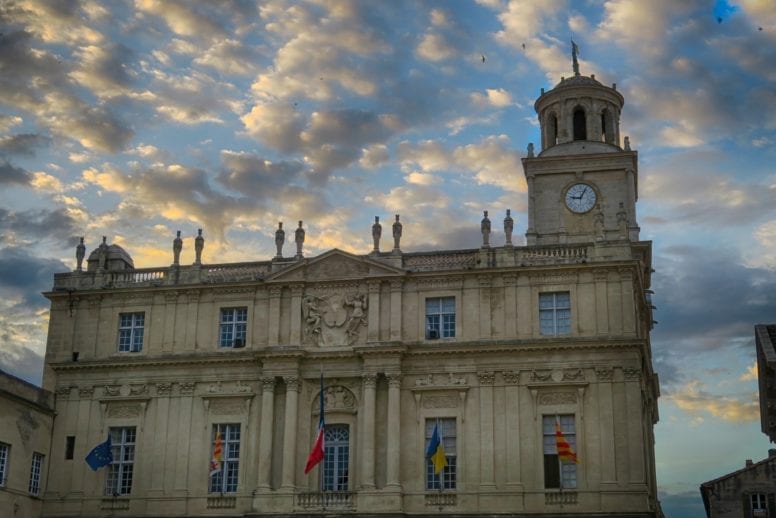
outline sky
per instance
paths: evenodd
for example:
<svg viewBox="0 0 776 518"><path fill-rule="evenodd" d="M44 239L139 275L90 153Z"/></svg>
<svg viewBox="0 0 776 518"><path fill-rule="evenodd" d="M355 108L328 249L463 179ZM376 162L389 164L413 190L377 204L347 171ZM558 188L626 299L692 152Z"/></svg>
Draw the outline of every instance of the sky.
<svg viewBox="0 0 776 518"><path fill-rule="evenodd" d="M497 222L511 208L517 244L524 243L527 197L521 162L529 142L540 143L534 100L571 72L570 38L580 46L580 72L617 87L625 99L620 129L639 153L638 221L642 239L653 241L655 328L652 335L654 363L661 380L660 421L656 427L656 454L661 500L668 517L703 517L698 485L767 456L769 444L759 427L753 325L776 322L776 1L614 0L346 1L12 0L0 3L0 369L40 384L48 321L48 302L40 293L51 288L54 273L74 270L77 239L84 235L88 254L104 237L129 251L137 267L169 266L176 230L184 237L183 264L194 262L193 238L203 228L205 263L268 260L275 254L273 234L279 220L292 230L301 219L307 232L304 255L313 256L335 247L361 255L371 251L371 226L376 215L387 225L401 213L404 251L478 247L483 209Z"/></svg>

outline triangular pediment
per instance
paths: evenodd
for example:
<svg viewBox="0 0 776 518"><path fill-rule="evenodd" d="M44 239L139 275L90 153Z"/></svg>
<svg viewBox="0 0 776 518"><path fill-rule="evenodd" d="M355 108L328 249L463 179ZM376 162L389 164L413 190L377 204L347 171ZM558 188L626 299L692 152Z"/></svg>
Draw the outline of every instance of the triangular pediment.
<svg viewBox="0 0 776 518"><path fill-rule="evenodd" d="M333 249L315 257L303 259L286 268L271 275L264 280L268 282L303 282L364 279L375 277L394 277L403 276L407 273L402 269L391 266L367 257L351 254L338 249Z"/></svg>

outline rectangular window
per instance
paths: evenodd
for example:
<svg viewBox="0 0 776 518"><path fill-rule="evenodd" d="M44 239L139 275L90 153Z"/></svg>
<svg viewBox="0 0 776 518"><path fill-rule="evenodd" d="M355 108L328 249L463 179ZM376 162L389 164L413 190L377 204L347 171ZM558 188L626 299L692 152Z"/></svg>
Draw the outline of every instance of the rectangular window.
<svg viewBox="0 0 776 518"><path fill-rule="evenodd" d="M35 496L39 495L44 455L34 452L32 456L32 460L31 467L29 485L29 494Z"/></svg>
<svg viewBox="0 0 776 518"><path fill-rule="evenodd" d="M0 443L0 487L5 487L7 479L9 459L10 455L10 445L4 443Z"/></svg>
<svg viewBox="0 0 776 518"><path fill-rule="evenodd" d="M324 491L347 491L349 487L349 427L345 424L335 424L325 426L324 437L323 485Z"/></svg>
<svg viewBox="0 0 776 518"><path fill-rule="evenodd" d="M426 299L426 339L450 338L455 337L456 315L455 297L435 297Z"/></svg>
<svg viewBox="0 0 776 518"><path fill-rule="evenodd" d="M571 317L570 292L539 293L539 307L540 329L541 335L552 336L570 334L571 330Z"/></svg>
<svg viewBox="0 0 776 518"><path fill-rule="evenodd" d="M142 350L144 334L144 312L138 312L134 313L121 313L119 316L119 335L118 348L119 352L138 352Z"/></svg>
<svg viewBox="0 0 776 518"><path fill-rule="evenodd" d="M767 509L766 494L750 494L750 500L752 515L753 517L760 516L767 517Z"/></svg>
<svg viewBox="0 0 776 518"><path fill-rule="evenodd" d="M240 445L240 424L214 424L212 429L211 446L211 460L213 457L213 452L216 446L216 441L220 431L222 458L220 470L210 475L209 493L233 493L237 492L238 484Z"/></svg>
<svg viewBox="0 0 776 518"><path fill-rule="evenodd" d="M426 419L425 428L425 443L424 452L428 449L435 426L439 423L439 430L441 437L441 442L444 448L447 465L439 474L434 473L434 467L431 459L426 458L426 490L456 490L457 461L456 444L456 418L434 418L432 419Z"/></svg>
<svg viewBox="0 0 776 518"><path fill-rule="evenodd" d="M246 343L247 315L247 307L237 307L235 308L222 308L220 313L219 344L220 347L230 347L237 348L244 347Z"/></svg>
<svg viewBox="0 0 776 518"><path fill-rule="evenodd" d="M577 487L577 465L572 462L561 462L557 454L556 441L556 422L560 423L561 433L576 454L577 450L574 415L543 415L543 441L545 488L554 488L573 489Z"/></svg>
<svg viewBox="0 0 776 518"><path fill-rule="evenodd" d="M129 495L131 493L135 455L136 435L136 429L133 427L112 427L109 431L111 439L113 462L107 467L109 468L106 479L105 494L109 496Z"/></svg>
<svg viewBox="0 0 776 518"><path fill-rule="evenodd" d="M65 460L72 460L74 457L75 440L75 436L66 436L65 455Z"/></svg>

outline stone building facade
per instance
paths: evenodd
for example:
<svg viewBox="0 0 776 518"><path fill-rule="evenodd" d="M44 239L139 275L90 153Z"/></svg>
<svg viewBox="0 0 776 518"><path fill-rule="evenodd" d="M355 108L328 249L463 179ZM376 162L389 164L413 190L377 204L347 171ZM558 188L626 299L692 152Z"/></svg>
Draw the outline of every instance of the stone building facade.
<svg viewBox="0 0 776 518"><path fill-rule="evenodd" d="M762 432L768 436L771 442L776 442L776 324L769 325L755 325L755 337L757 361L761 427Z"/></svg>
<svg viewBox="0 0 776 518"><path fill-rule="evenodd" d="M746 460L744 468L702 484L700 489L707 517L712 518L771 518L776 516L776 449L771 449L766 459L755 463L751 460Z"/></svg>
<svg viewBox="0 0 776 518"><path fill-rule="evenodd" d="M173 243L173 263L167 268L135 268L128 252L104 241L88 258L79 244L76 271L56 275L50 292L51 310L44 385L57 394L51 454L58 464L49 471L42 516L246 516L347 513L396 516L502 514L516 516L662 517L657 499L653 436L659 391L651 360L651 242L639 240L636 218L637 153L619 143L619 115L624 99L615 89L578 74L543 94L536 103L542 129L542 150L537 154L531 145L523 164L528 184L529 209L526 247L512 244L512 217L504 217L505 243L491 243L492 223L486 211L481 222L481 248L412 253L401 250L402 227L399 215L391 224L388 250L381 251L382 225L375 219L373 251L359 256L336 249L305 258L303 222L293 232L295 253L284 257L286 230L276 231L277 256L270 260L233 264L203 263L204 237L197 236L195 264L180 265L180 236ZM93 472L84 462L60 462L69 437L73 437L77 459L111 435L114 464ZM320 376L324 379L326 458L308 476L302 472L318 426ZM424 453L434 427L440 429L448 466L436 475ZM577 454L578 464L559 462L554 442L556 423ZM220 470L211 475L208 468L217 442L224 451Z"/></svg>
<svg viewBox="0 0 776 518"><path fill-rule="evenodd" d="M54 416L54 395L50 392L39 388L0 370L0 515L16 518L32 518L40 516L44 491L50 462L50 445Z"/></svg>

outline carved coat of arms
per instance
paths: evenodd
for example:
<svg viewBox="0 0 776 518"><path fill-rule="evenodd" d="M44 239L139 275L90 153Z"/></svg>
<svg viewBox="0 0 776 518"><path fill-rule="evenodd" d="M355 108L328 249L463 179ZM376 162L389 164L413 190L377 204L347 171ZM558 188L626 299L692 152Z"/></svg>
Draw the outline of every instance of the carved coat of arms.
<svg viewBox="0 0 776 518"><path fill-rule="evenodd" d="M305 342L311 342L319 346L340 346L351 345L358 339L362 327L366 327L368 300L366 294L362 293L341 294L336 293L324 296L318 296L311 294L305 294L302 303L302 316L305 338Z"/></svg>

